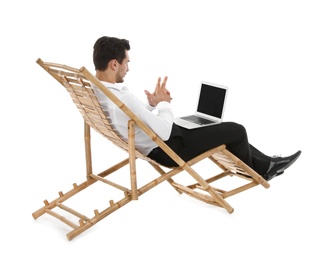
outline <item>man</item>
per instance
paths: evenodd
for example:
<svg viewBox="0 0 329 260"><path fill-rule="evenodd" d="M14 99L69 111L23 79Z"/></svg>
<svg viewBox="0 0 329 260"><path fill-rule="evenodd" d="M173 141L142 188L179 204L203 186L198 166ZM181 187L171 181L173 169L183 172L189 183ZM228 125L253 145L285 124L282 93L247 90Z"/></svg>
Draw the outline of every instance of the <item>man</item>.
<svg viewBox="0 0 329 260"><path fill-rule="evenodd" d="M130 45L128 40L105 36L98 39L94 44L93 59L97 78L146 124L180 156L183 160L187 161L204 152L212 148L225 144L226 148L261 175L268 181L281 174L290 166L295 162L302 152L299 151L289 157L270 157L264 154L248 143L248 137L245 129L242 125L232 122L224 122L220 124L192 130L182 128L174 124L174 117L170 103L172 98L166 87L167 77L162 80L158 78L154 93L144 90L149 104L145 104L138 99L125 87L115 83L123 83L127 72L129 71L129 55ZM145 155L166 166L176 166L177 164L140 129L136 126L135 141L136 148ZM113 124L114 130L115 128L124 140L128 140L128 131L127 126L129 118L104 95L98 88L94 88L97 97L103 109ZM152 112L156 107L157 113Z"/></svg>

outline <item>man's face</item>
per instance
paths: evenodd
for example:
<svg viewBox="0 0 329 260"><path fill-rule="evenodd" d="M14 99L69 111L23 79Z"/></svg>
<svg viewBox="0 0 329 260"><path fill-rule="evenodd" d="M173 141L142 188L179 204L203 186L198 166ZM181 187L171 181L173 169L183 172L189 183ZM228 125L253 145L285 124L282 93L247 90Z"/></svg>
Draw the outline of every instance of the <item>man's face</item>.
<svg viewBox="0 0 329 260"><path fill-rule="evenodd" d="M120 83L124 82L124 78L127 73L129 70L128 62L130 61L128 52L126 49L126 57L122 62L122 63L118 65L119 67L116 76L116 83Z"/></svg>

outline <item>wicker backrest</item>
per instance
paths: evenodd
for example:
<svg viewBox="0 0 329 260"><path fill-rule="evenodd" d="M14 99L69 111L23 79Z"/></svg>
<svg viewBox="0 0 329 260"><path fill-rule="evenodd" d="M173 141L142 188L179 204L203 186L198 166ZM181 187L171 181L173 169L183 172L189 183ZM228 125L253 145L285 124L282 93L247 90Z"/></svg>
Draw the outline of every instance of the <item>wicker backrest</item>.
<svg viewBox="0 0 329 260"><path fill-rule="evenodd" d="M98 101L91 86L92 82L83 74L84 69L78 69L64 65L44 62L40 58L36 62L57 80L57 81L63 85L70 95L73 101L87 124L99 133L119 147L128 152L128 145L113 128L109 119L107 118ZM157 163L140 153L137 149L136 151L136 157L155 163Z"/></svg>

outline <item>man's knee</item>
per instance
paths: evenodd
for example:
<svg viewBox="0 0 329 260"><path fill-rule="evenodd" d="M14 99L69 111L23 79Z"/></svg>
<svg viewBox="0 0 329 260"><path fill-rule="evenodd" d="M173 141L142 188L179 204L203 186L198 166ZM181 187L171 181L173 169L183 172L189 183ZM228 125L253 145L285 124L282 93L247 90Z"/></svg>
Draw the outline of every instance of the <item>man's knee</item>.
<svg viewBox="0 0 329 260"><path fill-rule="evenodd" d="M246 136L246 130L244 126L240 124L233 122L228 122L227 121L226 126L232 135L237 136Z"/></svg>

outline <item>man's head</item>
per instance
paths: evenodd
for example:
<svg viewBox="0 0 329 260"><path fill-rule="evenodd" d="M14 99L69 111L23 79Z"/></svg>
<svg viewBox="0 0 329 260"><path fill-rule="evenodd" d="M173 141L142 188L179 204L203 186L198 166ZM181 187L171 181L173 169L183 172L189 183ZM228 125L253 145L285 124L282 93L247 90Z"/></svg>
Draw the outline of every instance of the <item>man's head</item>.
<svg viewBox="0 0 329 260"><path fill-rule="evenodd" d="M130 50L130 46L129 41L124 39L120 39L113 37L103 36L96 41L94 45L93 57L93 61L95 66L96 73L102 74L104 73L111 77L113 82L111 83L119 83L123 82L123 79L129 69L128 66L129 58L128 51Z"/></svg>

